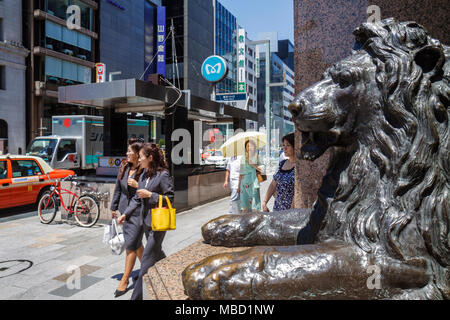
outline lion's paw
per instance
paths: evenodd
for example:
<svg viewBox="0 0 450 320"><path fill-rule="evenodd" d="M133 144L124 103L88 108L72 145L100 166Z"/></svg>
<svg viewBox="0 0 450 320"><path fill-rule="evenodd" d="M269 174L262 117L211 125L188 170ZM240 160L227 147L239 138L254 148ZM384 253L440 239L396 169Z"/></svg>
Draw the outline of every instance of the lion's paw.
<svg viewBox="0 0 450 320"><path fill-rule="evenodd" d="M254 253L255 249L251 249L240 252L219 254L207 258L197 263L192 264L185 269L182 276L184 287L187 295L193 299L248 299L254 296L254 282L263 276L260 272L264 262L263 255Z"/></svg>
<svg viewBox="0 0 450 320"><path fill-rule="evenodd" d="M205 241L206 242L212 245L235 246L241 246L248 245L252 240L249 236L253 230L257 229L262 220L263 216L257 213L249 213L251 214L239 215L227 215L221 216L203 225L202 230L202 234Z"/></svg>

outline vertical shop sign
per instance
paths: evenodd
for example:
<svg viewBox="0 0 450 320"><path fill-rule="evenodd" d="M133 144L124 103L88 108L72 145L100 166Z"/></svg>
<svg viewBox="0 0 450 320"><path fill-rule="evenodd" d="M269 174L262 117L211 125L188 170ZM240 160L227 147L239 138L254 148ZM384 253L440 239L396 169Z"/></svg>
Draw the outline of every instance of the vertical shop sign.
<svg viewBox="0 0 450 320"><path fill-rule="evenodd" d="M161 75L166 76L165 57L165 51L166 19L166 8L163 6L157 8L157 68L156 72Z"/></svg>
<svg viewBox="0 0 450 320"><path fill-rule="evenodd" d="M105 64L103 63L97 63L95 64L96 70L96 83L101 83L105 82L105 75L106 73L105 68Z"/></svg>
<svg viewBox="0 0 450 320"><path fill-rule="evenodd" d="M151 123L151 139L154 140L157 138L156 131L156 126L157 124L155 119L153 119Z"/></svg>
<svg viewBox="0 0 450 320"><path fill-rule="evenodd" d="M245 47L246 40L245 33L245 29L239 28L241 29L238 29L237 57L238 83L238 89L237 87L239 93L245 93L246 91L246 45Z"/></svg>

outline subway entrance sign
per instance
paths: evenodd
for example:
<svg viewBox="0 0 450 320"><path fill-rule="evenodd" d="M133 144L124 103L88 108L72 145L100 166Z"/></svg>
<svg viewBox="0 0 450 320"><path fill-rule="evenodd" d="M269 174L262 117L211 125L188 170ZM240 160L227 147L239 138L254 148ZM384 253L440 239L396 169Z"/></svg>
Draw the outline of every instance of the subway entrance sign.
<svg viewBox="0 0 450 320"><path fill-rule="evenodd" d="M226 102L241 101L245 101L247 98L247 94L245 93L227 93L223 94L216 94L216 101L219 102Z"/></svg>

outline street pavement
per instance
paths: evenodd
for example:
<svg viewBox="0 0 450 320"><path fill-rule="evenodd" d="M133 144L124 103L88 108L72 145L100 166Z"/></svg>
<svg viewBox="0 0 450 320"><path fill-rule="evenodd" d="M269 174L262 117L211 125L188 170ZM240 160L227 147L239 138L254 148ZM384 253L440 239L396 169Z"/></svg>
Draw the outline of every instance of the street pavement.
<svg viewBox="0 0 450 320"><path fill-rule="evenodd" d="M79 227L75 222L61 220L60 213L50 225L41 224L36 213L28 207L28 211L0 218L0 300L109 300L114 299L114 292L122 276L125 262L124 255L113 255L109 247L102 242L104 229L103 225L97 224L90 228ZM229 198L224 198L177 214L177 230L167 231L163 244L163 250L168 256L202 239L201 232L201 226L210 220L228 212ZM134 286L134 280L130 279L127 294L115 299L122 300L129 300ZM268 180L261 184L261 202L272 177L268 175ZM140 264L137 260L131 277L138 277ZM269 204L270 209L273 204L273 198Z"/></svg>

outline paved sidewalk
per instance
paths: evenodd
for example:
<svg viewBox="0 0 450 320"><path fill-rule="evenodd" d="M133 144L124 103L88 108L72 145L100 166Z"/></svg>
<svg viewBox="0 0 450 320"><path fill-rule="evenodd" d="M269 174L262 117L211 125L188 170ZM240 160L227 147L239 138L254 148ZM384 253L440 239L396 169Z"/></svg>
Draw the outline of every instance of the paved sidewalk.
<svg viewBox="0 0 450 320"><path fill-rule="evenodd" d="M17 300L30 299L64 300L68 299L85 300L107 300L114 299L113 294L121 278L124 267L124 254L119 256L111 254L109 247L102 243L103 235L103 225L96 225L90 228L84 228L66 222L62 223L59 214L51 225L40 224L36 213L32 216L0 223L0 300L13 299ZM177 229L167 233L163 243L163 249L168 256L202 239L200 230L202 225L212 219L228 212L229 198L224 198L181 213L177 214ZM125 300L130 298L135 283L130 279L129 292L116 299ZM271 176L261 187L261 199L264 199L265 192L271 180ZM138 276L140 264L137 260L132 276Z"/></svg>

